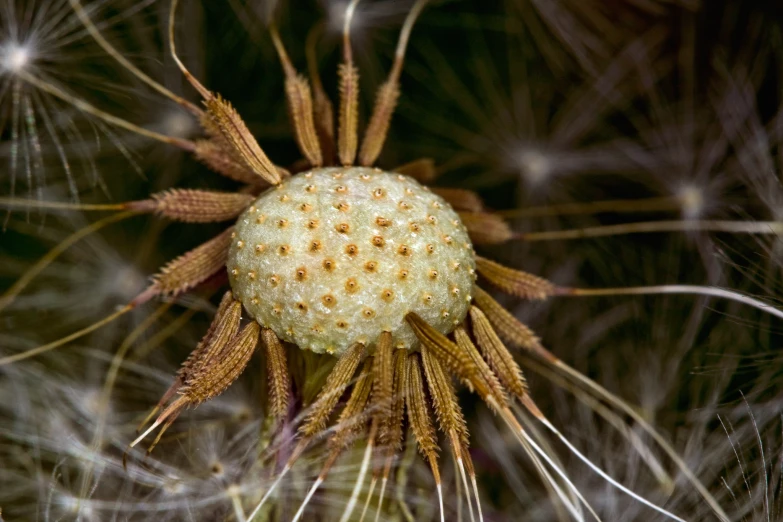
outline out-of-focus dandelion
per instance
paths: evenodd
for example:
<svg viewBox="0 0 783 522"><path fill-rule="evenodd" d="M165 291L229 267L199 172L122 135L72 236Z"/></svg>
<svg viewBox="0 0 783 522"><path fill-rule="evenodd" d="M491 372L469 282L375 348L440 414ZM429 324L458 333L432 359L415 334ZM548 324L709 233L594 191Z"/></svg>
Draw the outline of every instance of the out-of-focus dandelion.
<svg viewBox="0 0 783 522"><path fill-rule="evenodd" d="M2 67L11 74L14 74L19 72L27 65L31 58L31 53L30 49L24 46L13 43L10 43L5 45L1 52L0 52Z"/></svg>

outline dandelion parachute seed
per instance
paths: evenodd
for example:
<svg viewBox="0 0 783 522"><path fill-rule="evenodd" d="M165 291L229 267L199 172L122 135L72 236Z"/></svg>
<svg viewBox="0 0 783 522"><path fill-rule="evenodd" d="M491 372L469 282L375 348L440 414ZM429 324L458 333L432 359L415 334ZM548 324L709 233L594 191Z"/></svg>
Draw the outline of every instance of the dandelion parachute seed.
<svg viewBox="0 0 783 522"><path fill-rule="evenodd" d="M96 328L155 297L177 297L226 276L229 284L208 330L174 377L174 381L142 424L128 451L155 433L148 455L182 411L218 397L243 373L260 342L263 346L268 380L268 411L278 427L299 423L293 449L281 459L282 467L255 497L248 521L254 520L310 446L326 439L327 456L292 517L299 521L345 450L363 438L364 452L342 519L347 521L356 509L368 472L372 478L361 516L365 517L379 478L381 482L376 519L381 515L392 464L401 450L405 427L409 427L435 481L440 521L446 520L436 425L448 441L471 521L485 519L469 443L468 427L452 382L452 376L479 396L509 427L549 488L575 519L583 519L582 505L597 520L597 513L514 403L520 403L580 460L610 484L665 517L683 520L624 486L578 451L533 402L524 373L503 341L536 355L552 370L572 380L641 425L681 468L685 465L648 424L625 403L563 363L544 348L534 333L477 285L485 281L507 294L527 300L608 294L687 293L729 298L759 308L765 304L737 293L684 285L596 290L565 288L477 255L473 247L522 240L566 239L662 229L654 227L584 229L539 235L515 233L501 215L488 211L476 193L462 189L427 188L438 174L431 160L420 160L388 171L372 167L380 155L400 93L400 73L412 27L427 0L416 0L405 20L389 76L378 91L375 106L362 141L359 132L359 71L351 50L350 24L359 0L350 1L345 16L336 133L332 105L316 76L309 81L296 71L274 24L269 31L285 77L285 95L294 138L308 166L294 175L273 163L231 103L202 84L176 56L174 34L177 0L171 1L169 31L172 56L184 76L203 99L204 111L174 94L132 65L101 35L78 0L68 0L81 22L104 50L150 87L197 116L206 138L193 142L148 131L100 110L25 70L29 57L23 48L0 49L0 64L22 81L108 123L181 148L220 174L243 184L235 193L173 188L144 200L84 210L125 210L93 225L94 229L142 212L185 223L233 223L211 239L164 265L146 290L124 308L100 322L66 338L23 353L0 358L0 366L47 351ZM293 381L291 366L299 351L329 356L316 359L330 370L313 404L295 421L289 419ZM0 310L6 307L51 259L93 229L84 230L55 249L0 298ZM232 487L229 494L237 519L245 520L244 491ZM688 475L717 516L726 518L717 502ZM703 223L718 230L738 230L727 222ZM647 449L641 440L635 444L641 454Z"/></svg>

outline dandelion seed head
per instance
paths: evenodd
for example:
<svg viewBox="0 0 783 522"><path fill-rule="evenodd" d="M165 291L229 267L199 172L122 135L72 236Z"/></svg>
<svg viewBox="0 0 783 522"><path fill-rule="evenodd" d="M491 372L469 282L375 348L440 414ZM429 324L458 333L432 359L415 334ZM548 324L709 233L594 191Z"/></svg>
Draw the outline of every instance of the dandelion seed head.
<svg viewBox="0 0 783 522"><path fill-rule="evenodd" d="M242 496L242 489L240 485L236 484L230 484L226 489L226 494L230 497L237 497L237 498Z"/></svg>
<svg viewBox="0 0 783 522"><path fill-rule="evenodd" d="M174 496L182 495L187 492L186 483L181 478L174 476L169 476L164 480L162 489L165 495Z"/></svg>
<svg viewBox="0 0 783 522"><path fill-rule="evenodd" d="M26 46L15 43L11 43L4 46L0 52L0 63L3 69L8 71L13 74L21 72L31 61L33 56L33 53L30 46Z"/></svg>
<svg viewBox="0 0 783 522"><path fill-rule="evenodd" d="M323 168L297 176L261 196L238 220L228 263L232 289L251 315L281 338L317 353L341 353L357 342L373 347L382 330L392 333L395 346L416 347L419 342L403 317L414 311L443 333L450 333L466 315L469 303L463 296L471 295L475 263L470 239L463 224L447 202L409 178L366 168Z"/></svg>
<svg viewBox="0 0 783 522"><path fill-rule="evenodd" d="M193 117L180 110L174 110L166 113L162 116L161 127L162 132L169 136L181 138L186 138L195 134L199 129Z"/></svg>
<svg viewBox="0 0 783 522"><path fill-rule="evenodd" d="M397 23L400 17L406 15L412 2L377 2L375 3L359 3L353 11L350 22L350 31L352 40L357 43L365 36L369 35L372 30L388 25ZM344 30L346 15L350 0L321 0L325 18L325 31L333 35L340 35ZM356 50L361 51L358 45Z"/></svg>
<svg viewBox="0 0 783 522"><path fill-rule="evenodd" d="M530 148L526 148L514 154L513 163L526 185L533 188L541 186L551 179L554 171L554 166L550 158L540 150Z"/></svg>
<svg viewBox="0 0 783 522"><path fill-rule="evenodd" d="M684 184L678 189L676 196L680 204L682 214L687 219L695 219L703 214L705 207L704 191L698 186L691 184Z"/></svg>
<svg viewBox="0 0 783 522"><path fill-rule="evenodd" d="M329 2L326 6L326 16L328 31L335 33L339 33L343 30L345 22L347 8L350 2L348 1L341 1L337 2ZM351 21L351 29L357 29L361 27L362 19L358 10L355 10Z"/></svg>
<svg viewBox="0 0 783 522"><path fill-rule="evenodd" d="M36 450L26 452L33 454L32 459L42 458L42 463L35 462L34 465L40 467L33 472L42 484L41 491L54 491L47 501L59 511L65 510L80 514L80 519L125 519L139 516L147 518L179 520L192 518L207 519L230 518L230 516L217 516L230 507L233 500L236 520L244 520L243 509L257 500L259 492L268 490L267 480L274 475L290 451L291 436L284 441L277 441L277 437L269 436L262 420L258 420L258 408L254 407L258 394L254 394L251 401L247 395L224 396L204 405L198 410L199 422L193 422L188 429L180 429L176 424L171 430L179 432L161 440L161 446L168 445L178 450L158 455L162 458L150 457L140 466L130 466L128 471L123 470L119 463L119 451L126 443L137 419L131 419L131 413L137 405L135 401L127 405L130 395L126 386L117 385L111 397L106 396L108 403L102 402L101 389L102 382L86 384L82 377L85 371L89 372L89 367L83 368L79 366L67 380L63 378L44 381L29 380L29 386L31 393L40 395L40 400L24 402L33 402L37 413L35 420L24 419L24 422L46 423L44 431L34 424L29 426L23 425L21 432L30 440L20 443ZM423 259L432 254L428 248L434 245L439 248L462 248L470 254L470 243L461 241L461 237L449 230L441 231L429 242L411 238L424 235L421 229L429 226L429 216L419 224L404 222L399 235L392 234L386 230L390 223L395 226L395 220L406 213L412 212L411 208L394 206L389 213L384 212L382 222L375 219L369 221L343 217L350 213L356 213L358 208L373 209L382 208L373 198L389 197L392 190L362 193L369 202L346 197L343 190L338 190L346 180L335 180L331 186L335 189L335 200L324 202L324 185L311 183L317 190L312 193L305 188L305 199L297 201L295 197L285 197L281 190L272 188L267 194L273 199L278 208L283 209L287 206L289 210L285 212L281 211L279 216L269 215L265 222L256 221L258 216L248 216L248 224L261 230L263 224L268 234L257 234L253 237L240 235L241 222L236 229L238 234L234 243L232 256L258 259L261 254L268 257L265 264L247 266L247 270L235 270L229 265L229 273L236 278L247 278L241 284L249 287L253 285L270 285L273 289L268 289L262 286L266 291L251 295L236 295L235 298L241 300L245 306L245 313L249 312L257 319L247 305L247 301L264 301L263 297L271 294L276 291L281 292L288 288L292 289L299 288L299 295L295 297L291 294L277 303L268 303L269 307L279 307L281 315L289 314L292 319L290 325L303 324L310 326L315 335L322 335L315 327L322 327L327 335L334 339L339 335L346 336L345 331L354 332L357 324L363 321L373 325L367 330L377 330L378 322L388 317L384 312L384 307L388 310L393 310L395 314L391 319L402 324L398 319L399 305L389 303L405 298L405 288L413 282L421 292L416 294L419 303L426 302L425 307L430 306L438 317L451 313L448 323L454 321L458 322L465 317L464 312L455 313L455 305L433 306L433 302L437 304L450 302L451 296L442 297L429 286L448 282L448 288L458 290L457 294L462 301L467 297L469 304L473 278L463 275L459 283L466 281L465 285L454 285L454 280L445 279L455 277L451 271L455 265L472 276L471 260L467 264L462 260L447 259L448 262L434 267L429 262L409 269L405 263L417 262L419 254L424 255ZM522 139L519 133L514 134L507 129L513 129L512 123L532 121L537 118L527 118L517 114L515 118L510 118L502 130L510 133L498 140L495 136L474 140L481 146L476 148L484 157L491 158L491 163L500 162L505 174L511 174L529 189L546 189L555 185L566 185L564 178L577 172L603 173L610 172L617 164L612 151L601 143L595 148L585 147L585 144L594 144L598 138L602 140L613 135L613 113L604 118L604 112L611 110L623 108L617 101L616 95L623 95L619 86L628 83L620 78L600 77L594 86L595 95L590 95L588 100L579 99L578 108L571 117L553 118L550 122L548 117L540 118L527 133L527 139ZM58 315L66 319L76 318L81 319L82 311L89 308L88 303L94 308L106 308L110 299L114 301L115 296L124 296L119 300L126 302L132 299L145 287L146 277L132 266L125 263L116 256L92 256L87 251L92 249L85 248L79 251L75 248L68 253L70 262L52 265L52 270L44 275L40 287L45 289L34 295L36 303L28 303L27 309L36 312L34 304L54 309L64 302L67 306L66 311ZM646 492L648 488L653 492L650 496L658 503L663 504L670 501L664 494L659 483L652 484L644 470L647 464L639 460L639 456L632 452L627 458L624 449L630 447L628 432L621 432L625 439L609 436L600 428L604 423L592 413L574 409L566 412L561 423L573 432L591 461L600 462L614 475L620 476ZM572 17L566 18L563 14L569 14L568 6L571 2L565 1L562 7L552 7L546 2L534 2L542 20L546 21L550 27L544 33L551 32L560 36L569 51L575 54L575 59L581 66L595 74L600 73L605 61L612 56L613 52L622 42L619 36L611 45L593 41L592 32L586 29L592 25L600 26L604 23L590 24L586 21ZM638 354L639 350L615 350L622 353L634 353L634 362L623 365L620 377L609 381L610 388L614 382L621 383L624 391L630 380L641 399L633 402L640 403L649 418L657 420L668 416L659 414L667 413L663 399L665 388L673 387L675 383L675 372L671 371L671 379L662 379L657 376L665 373L666 365L656 365ZM524 491L526 496L519 499L526 513L533 519L548 519L555 518L552 507L548 505L541 511L530 505L536 503L534 488L526 488L527 475L532 473L529 458L529 451L518 450L518 454L510 454L504 450L515 447L516 439L509 431L499 431L495 430L487 434L487 447L495 454L507 477L513 479L506 481L515 493ZM605 335L613 342L616 338L604 333L622 321L619 319L610 325L607 319L611 311L594 317L590 308L591 315L585 320L588 309L583 304L584 312L580 309L572 314L580 321L574 327L566 328L564 324L567 314L558 314L552 317L552 331L543 340L555 347L574 345L575 331L582 337L597 341ZM563 460L569 476L575 476L578 483L591 493L590 498L596 500L598 510L605 519L650 519L650 514L624 498L605 493L605 484L590 475L586 475L577 467L571 466L568 460ZM412 509L418 516L408 517L418 519L432 519L435 507L431 495L432 489L428 474L423 482L418 473L425 467L421 460L415 460L415 445L410 443L411 459L406 455L401 461L398 477L400 484L411 479L412 488L408 487L408 491L415 491L410 498L399 502L402 509ZM319 518L334 519L332 511L342 508L341 503L356 482L357 488L362 484L356 479L359 469L357 457L361 457L361 451L347 456L351 459L342 459L333 470L330 478L333 488L328 493L320 494L314 499L313 504L318 504ZM673 183L667 185L667 193L677 198L678 208L686 218L694 218L712 213L716 200L715 195L710 186L704 179L684 186ZM32 48L19 48L6 51L0 43L0 75L8 69L7 77L14 81L27 75L27 69L44 62L50 65L49 48L43 45L38 45L33 57ZM307 461L307 457L303 457L302 462L291 473L289 487L283 486L276 502L284 504L277 508L277 512L284 513L288 503L299 499L300 493L307 490L314 479L315 475L323 461L323 451L319 451ZM157 369L140 372L139 358L141 353L150 353L147 348L155 346L143 340L145 350L137 349L138 341L132 344L127 366L124 363L118 378L124 378L137 388L129 390L138 395L139 390L145 392L149 389L147 382L150 376L157 377ZM154 116L159 131L173 137L187 137L197 135L196 120L183 113L174 111L162 111ZM373 7L355 13L351 29L352 39L355 44L362 32L376 36L371 30L378 26L377 20L380 9ZM497 101L497 105L501 105L499 112L512 114L512 100L506 100L506 93L493 92L493 84L500 84L503 80L496 82L483 76L484 68L478 70L484 84L490 88L476 89L466 89L466 91L479 93L483 100ZM325 0L327 13L327 32L341 33L346 20L347 1L335 0ZM297 402L280 417L283 423L283 433L291 434L298 421L293 419L293 409L299 407L298 396L300 391L299 381L295 378L295 386L289 390L288 386L280 388L287 392L292 392ZM142 339L158 342L157 330L171 336L177 332L168 333L167 322L156 320L156 324L147 327L154 330L150 332L138 331L143 335ZM449 485L453 483L454 470L449 470L449 462L445 458L444 479L443 485L449 499L455 498L461 503L459 491L455 494L450 494ZM457 126L461 125L458 119L450 117L445 120L449 137L458 136L466 142L472 142L469 136L454 131ZM492 494L480 495L476 491L476 502L481 497L497 499L491 475L488 480L480 476L479 481L480 487L487 489ZM580 246L575 246L568 261L581 271L583 252L592 253L586 248L582 251ZM315 309L321 307L324 317L331 317L331 321L322 323L308 322L300 318L307 314L313 314ZM69 475L76 475L77 471L96 468L90 479L88 487L76 480L71 480ZM384 10L391 15L393 10L407 9L414 2L381 2ZM478 471L486 471L487 463L483 458L486 447L479 446L473 453L475 457ZM110 343L106 343L106 337L97 335L90 342L94 343L95 351L101 350L101 355L105 356ZM298 370L313 360L292 349L297 355L293 360L293 367ZM462 231L457 218L453 222L436 212L431 212L438 223L451 223L455 229ZM2 407L19 411L19 394L12 389L9 396L14 397L11 408L7 405ZM625 266L619 253L610 264L620 272ZM344 340L347 343L352 341L365 342L374 340L371 332L364 337L355 337ZM451 95L441 87L449 82L430 82L437 87L438 94L446 97ZM345 310L348 305L354 313L343 321L336 312ZM273 328L285 340L292 340L293 334L289 335L287 329ZM317 376L306 367L303 371L308 382L317 381ZM494 428L493 417L477 426L480 433L486 427ZM324 349L313 348L313 343L305 343L298 339L293 339L300 346L304 344L313 351L329 351L328 347ZM627 378L630 372L629 368L638 369L644 372L640 378ZM568 403L561 394L553 393L551 397L553 403ZM320 287L318 293L300 290L308 284ZM474 60L482 65L490 66L493 56L488 56L486 60ZM329 287L329 277L340 278L338 286ZM541 105L550 101L553 107L563 105L558 99L541 101ZM144 450L139 448L131 452L139 461ZM176 304L187 303L189 299L194 299L198 297L186 296L181 301L178 296ZM614 98L612 103L596 103L605 96ZM537 106L540 100L537 92L532 92L531 98ZM246 379L258 380L258 373L248 372ZM62 285L47 284L49 280L57 282L60 277L66 282ZM282 238L286 241L275 246L270 239ZM373 476L383 462L373 462ZM360 235L362 242L355 239L357 231L368 232L366 235ZM394 259L394 270L387 270L385 264L390 262ZM488 54L496 49L490 40L487 50ZM410 361L418 360L419 355L406 355ZM487 519L502 517L502 513L494 516L490 510ZM547 44L553 48L555 39L546 38ZM512 68L518 62L527 61L515 58L508 61L513 63ZM97 438L91 437L90 431L102 432ZM475 48L481 49L481 45L471 45L469 50L472 54ZM79 293L73 288L85 288L89 293ZM532 264L543 262L533 254ZM49 386L51 393L44 394L40 390ZM235 280L231 280L232 286L235 291L239 288ZM592 396L584 395L585 402L588 406ZM579 196L591 198L592 193L584 192ZM670 210L671 198L667 198L666 211ZM431 24L429 29L437 31L438 24ZM428 318L427 323L435 323L440 319ZM471 38L462 38L467 43L478 41ZM329 237L326 241L320 236L328 231ZM704 519L708 517L698 515L688 519ZM511 255L515 247L510 245L506 248ZM693 461L694 469L701 466L701 462ZM441 61L446 62L450 59L446 52ZM415 101L417 112L421 107L421 101ZM310 265L306 263L311 259L317 259L317 263ZM281 270L264 273L268 267ZM307 174L295 174L294 178L304 178ZM591 355L589 363L594 367L600 366L592 364L595 359ZM463 70L457 71L457 76L467 75ZM147 237L154 234L145 234L144 241L154 241ZM370 289L378 290L369 293L365 296L361 294ZM48 510L45 515L37 518L50 519ZM54 393L54 386L59 387L62 393ZM449 328L438 328L441 332L448 333ZM706 169L711 175L719 169ZM529 77L536 77L535 70L531 70ZM478 105L483 114L486 104ZM612 361L619 360L619 355L612 355ZM435 157L447 157L446 153L432 156ZM0 503L4 503L3 493L0 493ZM627 69L622 69L622 77L626 76ZM0 482L0 492L4 491L3 482ZM204 84L209 84L209 78L203 78ZM681 172L681 169L670 169L674 173ZM382 251L386 253L377 256L373 253ZM637 108L644 109L645 104L638 104ZM628 31L632 36L636 36L636 31ZM513 73L510 78L522 78ZM556 111L541 111L546 114L551 114ZM332 259L332 264L324 264L328 259ZM659 343L664 347L674 343ZM71 167L63 160L66 170ZM339 428L335 427L330 433L336 433ZM345 265L350 267L350 272L344 270ZM298 212L302 212L302 218L296 217ZM332 350L338 352L341 348L337 346ZM253 187L253 198L258 195ZM444 89L448 91L461 91L458 89ZM406 79L408 84L415 75ZM371 231L367 231L362 228L372 227ZM516 91L514 84L509 91ZM546 57L548 63L555 60ZM39 118L39 126L45 120ZM529 315L535 312L524 310ZM367 424L362 416L362 425ZM451 513L446 513L446 517L451 518ZM590 0L587 4L591 6L594 2ZM336 328L344 331L332 332ZM41 335L52 335L49 331ZM44 457L39 457L38 453L44 453ZM311 402L303 399L302 404ZM509 39L516 39L513 33ZM325 159L324 164L329 165L329 161ZM423 389L424 397L429 395ZM651 400L647 397L653 397L659 400ZM555 300L556 307L561 301ZM426 45L422 45L420 49L426 49ZM430 118L418 118L422 120L430 120ZM345 228L335 229L345 224ZM201 288L196 293L201 296ZM549 502L551 498L542 496ZM440 105L433 105L434 108L440 108ZM699 441L698 437L694 435L694 440ZM531 264L527 258L524 263ZM636 349L637 342L631 347ZM99 361L107 362L104 357ZM60 459L65 462L61 467ZM207 76L201 70L201 76ZM300 171L297 167L291 171ZM120 328L124 330L126 322ZM531 395L535 390L531 386ZM41 321L36 320L36 327ZM302 181L309 186L310 182ZM622 252L629 250L623 247ZM387 453L385 450L376 453ZM276 2L268 2L269 6ZM602 15L598 21L604 20ZM262 469L268 465L270 469ZM441 483L437 489L441 491ZM326 253L334 254L327 257ZM321 43L316 42L316 48ZM57 152L57 147L51 150ZM459 152L475 152L471 150L466 151ZM373 442L369 440L368 447ZM306 519L313 513L308 513ZM430 515L424 517L421 513ZM613 347L618 343L612 342ZM363 374L365 378L370 374ZM167 386L171 379L167 379ZM553 21L559 22L556 26ZM634 265L633 269L640 268ZM108 24L104 23L102 29ZM403 308L402 314L407 310ZM58 453L53 455L45 453ZM298 202L300 207L295 207ZM399 491L404 491L400 486ZM30 150L34 150L31 144ZM529 308L525 302L525 308ZM330 156L325 153L324 157ZM193 47L182 47L189 49ZM597 361L603 363L602 359ZM607 365L611 366L611 361Z"/></svg>
<svg viewBox="0 0 783 522"><path fill-rule="evenodd" d="M115 296L124 301L128 301L138 294L146 285L147 279L143 273L136 267L130 264L120 262L113 264L107 263L101 266L104 272L98 280L105 286L103 295Z"/></svg>
<svg viewBox="0 0 783 522"><path fill-rule="evenodd" d="M60 483L54 484L48 479L47 487L56 488L47 500L47 512L52 511L61 516L57 518L69 518L74 517L79 520L92 521L100 520L100 510L91 506L91 499L80 496L69 490Z"/></svg>
<svg viewBox="0 0 783 522"><path fill-rule="evenodd" d="M100 389L94 386L72 386L69 387L63 386L64 393L63 398L67 400L74 409L86 418L95 418L100 415L104 415L103 407L101 403L101 394Z"/></svg>

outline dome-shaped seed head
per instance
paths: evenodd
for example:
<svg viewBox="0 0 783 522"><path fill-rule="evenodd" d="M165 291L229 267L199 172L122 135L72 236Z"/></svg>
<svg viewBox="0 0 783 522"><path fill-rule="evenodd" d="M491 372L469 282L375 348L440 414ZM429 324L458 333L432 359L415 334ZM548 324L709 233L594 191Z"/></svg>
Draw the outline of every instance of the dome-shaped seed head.
<svg viewBox="0 0 783 522"><path fill-rule="evenodd" d="M369 168L350 167L346 168L321 168L291 177L262 195L238 218L227 265L232 289L252 317L282 338L306 350L339 354L358 341L373 349L382 331L390 331L396 347L416 348L419 343L404 318L413 311L438 330L448 334L467 316L475 274L474 252L464 226L449 204L410 178Z"/></svg>

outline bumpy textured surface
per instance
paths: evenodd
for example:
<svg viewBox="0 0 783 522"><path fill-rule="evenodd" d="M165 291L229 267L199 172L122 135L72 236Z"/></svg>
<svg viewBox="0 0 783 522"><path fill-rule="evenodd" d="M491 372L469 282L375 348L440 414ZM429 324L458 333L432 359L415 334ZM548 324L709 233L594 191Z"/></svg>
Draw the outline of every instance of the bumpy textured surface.
<svg viewBox="0 0 783 522"><path fill-rule="evenodd" d="M236 297L260 324L273 330L279 337L309 351L340 354L355 342L362 342L372 350L382 331L390 331L396 347L415 348L419 343L404 318L408 312L415 312L441 332L450 333L466 316L475 274L474 251L464 227L447 203L410 178L369 168L344 167L315 169L292 177L260 196L237 221L228 262L230 282Z"/></svg>

